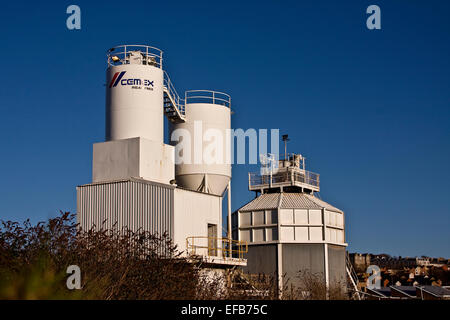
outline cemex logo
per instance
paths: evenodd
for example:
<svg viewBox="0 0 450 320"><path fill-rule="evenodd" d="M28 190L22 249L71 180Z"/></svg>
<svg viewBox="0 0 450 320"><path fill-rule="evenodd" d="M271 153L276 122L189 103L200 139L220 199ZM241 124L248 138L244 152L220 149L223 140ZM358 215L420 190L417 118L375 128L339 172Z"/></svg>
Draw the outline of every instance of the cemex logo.
<svg viewBox="0 0 450 320"><path fill-rule="evenodd" d="M119 84L123 86L133 86L133 88L140 88L139 86L143 85L144 87L149 88L151 85L152 89L154 85L154 81L147 80L147 79L128 78L123 78L126 72L127 71L123 71L121 72L116 72L113 77L109 85L109 88L115 87Z"/></svg>

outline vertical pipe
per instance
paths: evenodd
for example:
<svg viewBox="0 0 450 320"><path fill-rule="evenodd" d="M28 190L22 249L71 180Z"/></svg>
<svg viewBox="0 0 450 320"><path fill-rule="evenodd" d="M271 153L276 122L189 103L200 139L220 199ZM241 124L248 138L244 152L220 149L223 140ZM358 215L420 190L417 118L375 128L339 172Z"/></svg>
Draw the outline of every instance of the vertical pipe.
<svg viewBox="0 0 450 320"><path fill-rule="evenodd" d="M270 178L269 185L271 189L272 187L272 183L273 169L273 165L274 157L273 159L272 155L271 153L269 161L270 163Z"/></svg>
<svg viewBox="0 0 450 320"><path fill-rule="evenodd" d="M326 293L326 298L328 301L329 297L329 284L330 286L329 277L329 268L328 249L328 245L326 242L324 245L324 253L325 275Z"/></svg>
<svg viewBox="0 0 450 320"><path fill-rule="evenodd" d="M325 274L326 294L326 298L328 301L329 297L329 287L330 283L329 278L329 269L328 248L328 244L327 242L331 240L327 238L327 224L328 218L327 213L323 207L322 212L322 238L324 242L324 268Z"/></svg>
<svg viewBox="0 0 450 320"><path fill-rule="evenodd" d="M278 298L280 299L282 298L283 290L283 269L282 256L283 258L282 251L282 245L278 240L277 249L277 268L278 294ZM280 232L278 235L278 238L279 240L280 234Z"/></svg>
<svg viewBox="0 0 450 320"><path fill-rule="evenodd" d="M228 185L228 189L227 196L228 204L227 208L228 214L228 233L229 247L229 251L230 259L232 256L232 235L231 216L231 180L229 180Z"/></svg>

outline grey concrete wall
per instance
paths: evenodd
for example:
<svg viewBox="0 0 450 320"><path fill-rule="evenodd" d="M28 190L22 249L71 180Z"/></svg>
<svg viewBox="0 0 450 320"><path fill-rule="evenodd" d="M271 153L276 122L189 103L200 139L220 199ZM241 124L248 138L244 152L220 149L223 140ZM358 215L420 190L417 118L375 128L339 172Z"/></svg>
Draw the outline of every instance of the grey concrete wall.
<svg viewBox="0 0 450 320"><path fill-rule="evenodd" d="M249 246L247 256L247 267L242 268L244 272L254 274L258 274L263 273L271 276L275 276L277 271L277 249L275 243L270 245L253 245Z"/></svg>
<svg viewBox="0 0 450 320"><path fill-rule="evenodd" d="M300 285L300 280L298 277L300 271L307 271L313 274L315 274L321 277L325 280L325 268L324 263L325 259L324 252L324 244L282 244L282 272L284 276L284 281L289 280L289 284L296 286Z"/></svg>
<svg viewBox="0 0 450 320"><path fill-rule="evenodd" d="M346 278L345 251L345 247L343 247L332 245L328 245L328 253L329 275L329 282L331 286L333 283L340 282L341 284L345 284Z"/></svg>
<svg viewBox="0 0 450 320"><path fill-rule="evenodd" d="M285 284L292 285L297 286L301 285L301 281L299 277L299 271L305 271L318 276L325 282L325 244L310 244L292 243L290 244L282 244L282 272ZM275 244L270 245L253 245L249 246L249 251L247 255L248 263L244 271L253 274L263 273L273 275L277 272L277 248ZM338 281L345 285L346 281L345 258L345 247L342 247L328 244L329 281L331 286Z"/></svg>

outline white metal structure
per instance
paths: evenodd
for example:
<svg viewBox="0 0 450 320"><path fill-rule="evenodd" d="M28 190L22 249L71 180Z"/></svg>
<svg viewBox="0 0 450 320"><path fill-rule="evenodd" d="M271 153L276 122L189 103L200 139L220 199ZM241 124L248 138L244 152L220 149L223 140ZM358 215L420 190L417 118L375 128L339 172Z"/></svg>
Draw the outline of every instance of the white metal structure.
<svg viewBox="0 0 450 320"><path fill-rule="evenodd" d="M287 154L279 157L278 166L274 167L273 163L275 160L272 154L269 159L267 156L261 155L260 156L263 160L260 172L249 172L248 177L249 190L263 192L263 190L273 188L279 188L282 192L284 188L296 188L304 192L312 193L320 191L320 175L309 171L305 170L305 158L299 154Z"/></svg>
<svg viewBox="0 0 450 320"><path fill-rule="evenodd" d="M162 50L147 46L120 46L109 50L108 56L108 66L106 80L106 140L117 140L130 138L141 137L158 142L163 142L163 111L162 104L164 92L163 83Z"/></svg>
<svg viewBox="0 0 450 320"><path fill-rule="evenodd" d="M260 195L233 214L233 239L248 242L248 262L246 272L255 273L278 274L280 289L288 278L291 284L298 285L298 272L309 272L313 274L322 276L324 283L328 286L345 282L346 276L346 258L345 225L344 212L328 203L314 196L314 192L319 190L319 175L306 171L304 157L297 154L287 154L279 160L277 172L271 174L271 170L267 168L269 161L263 156L263 168L262 173L249 174L249 190L260 192Z"/></svg>
<svg viewBox="0 0 450 320"><path fill-rule="evenodd" d="M99 143L95 143L93 147L93 161L92 176L93 182L98 182L125 179L132 177L138 178L161 183L168 184L175 178L174 173L174 147L163 143L150 140L140 137L126 139L116 140Z"/></svg>
<svg viewBox="0 0 450 320"><path fill-rule="evenodd" d="M179 154L175 152L176 161L175 176L178 185L187 189L205 192L222 196L227 187L231 177L231 163L230 159L231 151L230 141L231 115L230 111L231 99L229 95L220 92L204 90L192 90L185 93L186 118L185 122L171 123L170 128L171 136L177 130L183 130L188 133L191 138L190 149L190 159L184 155L183 161L177 161ZM214 145L218 148L212 149Z"/></svg>
<svg viewBox="0 0 450 320"><path fill-rule="evenodd" d="M93 183L77 187L77 218L82 228L127 228L162 234L167 232L181 252L187 255L200 255L205 263L231 266L246 265L244 254L247 247L245 243L237 242L232 243L231 238L222 239L222 196L229 183L231 175L231 164L202 164L192 167L180 165L175 168L175 147L163 143L164 124L163 113L167 118L173 129L182 128L191 131L198 122L202 123L204 130L212 129L220 132L225 140L225 131L230 128L230 96L219 92L202 90L188 91L181 99L169 77L162 67L162 51L153 47L141 45L124 45L109 49L107 56L106 110L106 141L93 144ZM209 147L200 139L200 149ZM229 150L222 146L220 151Z"/></svg>
<svg viewBox="0 0 450 320"><path fill-rule="evenodd" d="M183 122L185 117L184 102L179 96L167 73L162 68L162 51L158 48L142 45L124 45L112 48L108 51L107 58L108 65L106 81L106 140L117 140L137 137L141 137L158 142L163 142L163 111L171 122Z"/></svg>

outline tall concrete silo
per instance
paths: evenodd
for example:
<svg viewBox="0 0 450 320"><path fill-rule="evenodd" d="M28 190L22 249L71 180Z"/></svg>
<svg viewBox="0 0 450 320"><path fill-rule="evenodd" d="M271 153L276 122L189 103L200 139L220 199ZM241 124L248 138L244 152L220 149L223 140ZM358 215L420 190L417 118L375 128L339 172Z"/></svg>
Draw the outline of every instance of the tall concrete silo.
<svg viewBox="0 0 450 320"><path fill-rule="evenodd" d="M140 178L168 184L174 179L174 165L173 161L174 149L171 145L164 145L164 107L166 98L173 102L172 107L179 113L178 105L174 102L179 100L177 96L170 94L174 92L169 85L170 81L162 68L162 51L154 47L143 45L122 45L110 49L107 54L106 89L106 142L96 143L93 149L93 182L111 181L131 177Z"/></svg>
<svg viewBox="0 0 450 320"><path fill-rule="evenodd" d="M128 45L115 47L108 53L108 67L106 73L106 141L140 137L157 142L163 142L163 97L164 93L162 61L162 51L156 48L147 46L132 46Z"/></svg>
<svg viewBox="0 0 450 320"><path fill-rule="evenodd" d="M222 196L231 178L230 149L231 112L230 111L231 99L229 95L220 92L203 90L187 91L185 96L186 116L186 122L172 123L170 127L170 133L172 138L182 135L184 140L187 133L191 143L185 144L190 150L184 150L182 162L176 160L181 158L179 152L175 151L175 177L177 185L187 189L209 193ZM179 138L171 142L176 144ZM186 157L186 152L190 153L190 157Z"/></svg>

